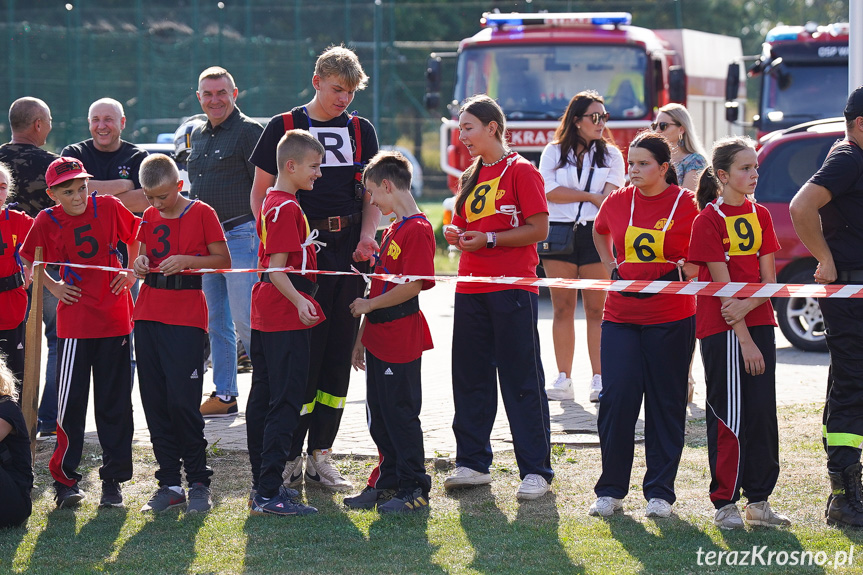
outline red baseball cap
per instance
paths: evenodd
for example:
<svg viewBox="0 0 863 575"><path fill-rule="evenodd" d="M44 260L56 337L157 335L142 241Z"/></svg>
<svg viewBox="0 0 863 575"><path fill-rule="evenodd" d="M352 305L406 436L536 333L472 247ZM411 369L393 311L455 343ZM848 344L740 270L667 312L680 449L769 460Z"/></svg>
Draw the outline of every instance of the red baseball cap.
<svg viewBox="0 0 863 575"><path fill-rule="evenodd" d="M46 179L47 187L50 188L72 179L88 177L89 178L93 177L91 174L87 173L81 161L76 158L68 157L60 157L52 162L49 166L46 172Z"/></svg>

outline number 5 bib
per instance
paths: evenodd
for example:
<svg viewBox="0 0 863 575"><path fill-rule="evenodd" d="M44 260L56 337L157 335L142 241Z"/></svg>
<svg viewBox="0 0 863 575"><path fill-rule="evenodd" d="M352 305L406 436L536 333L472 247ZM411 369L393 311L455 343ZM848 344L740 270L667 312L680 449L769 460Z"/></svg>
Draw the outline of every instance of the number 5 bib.
<svg viewBox="0 0 863 575"><path fill-rule="evenodd" d="M625 263L665 263L669 260L665 259L664 248L665 235L672 221L673 215L684 192L681 190L676 199L669 215L666 219L665 223L661 230L642 228L633 225L633 218L635 202L635 196L638 192L634 191L632 197L630 219L625 234Z"/></svg>

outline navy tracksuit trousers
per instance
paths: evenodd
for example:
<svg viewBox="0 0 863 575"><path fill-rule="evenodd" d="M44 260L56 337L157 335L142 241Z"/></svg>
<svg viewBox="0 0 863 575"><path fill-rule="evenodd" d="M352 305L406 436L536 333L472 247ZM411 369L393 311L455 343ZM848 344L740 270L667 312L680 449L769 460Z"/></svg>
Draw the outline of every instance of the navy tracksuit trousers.
<svg viewBox="0 0 863 575"><path fill-rule="evenodd" d="M494 292L475 294L456 293L453 328L452 357L452 380L455 411L453 429L457 443L456 464L487 474L492 461L490 437L497 410L497 379L512 434L515 455L522 479L528 474L542 475L549 483L554 475L550 460L550 422L537 327L538 295L525 290L510 289Z"/></svg>
<svg viewBox="0 0 863 575"><path fill-rule="evenodd" d="M688 371L695 343L695 316L678 321L651 325L626 324L607 321L602 322L601 357L604 386L599 398L598 421L602 460L602 473L594 489L598 497L606 496L621 499L628 493L634 454L634 434L643 398L645 407L645 452L647 468L643 482L644 499L659 498L673 504L675 500L674 483L684 443L686 405L688 386Z"/></svg>

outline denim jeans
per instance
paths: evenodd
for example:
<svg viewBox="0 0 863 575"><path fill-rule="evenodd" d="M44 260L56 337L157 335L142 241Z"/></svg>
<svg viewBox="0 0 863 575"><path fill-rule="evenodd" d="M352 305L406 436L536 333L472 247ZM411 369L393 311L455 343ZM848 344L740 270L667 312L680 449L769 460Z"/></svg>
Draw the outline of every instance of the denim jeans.
<svg viewBox="0 0 863 575"><path fill-rule="evenodd" d="M209 310L209 334L213 365L213 375L216 394L237 397L237 339L238 335L247 351L251 348L251 333L250 320L252 288L257 281L256 273L231 273L229 274L204 274L203 279L203 289ZM254 221L237 226L225 234L232 261L232 268L255 268L257 264L258 239Z"/></svg>

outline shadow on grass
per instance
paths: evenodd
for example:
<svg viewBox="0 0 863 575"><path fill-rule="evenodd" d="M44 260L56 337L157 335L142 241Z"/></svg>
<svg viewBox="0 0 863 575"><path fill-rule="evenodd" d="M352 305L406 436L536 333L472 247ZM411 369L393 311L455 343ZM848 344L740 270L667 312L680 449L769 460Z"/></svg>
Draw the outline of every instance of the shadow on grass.
<svg viewBox="0 0 863 575"><path fill-rule="evenodd" d="M62 566L69 571L91 572L102 570L106 560L114 551L121 530L126 520L126 509L101 509L79 529L77 529L78 518L75 514L87 512L83 510L56 509L48 514L45 527L36 540L29 563L30 569L45 569L49 572L58 567L58 560L62 560Z"/></svg>
<svg viewBox="0 0 863 575"><path fill-rule="evenodd" d="M196 557L196 541L197 535L207 517L207 514L184 515L183 509L171 509L161 513L145 513L145 523L134 535L128 538L119 553L115 562L106 570L112 573L123 572L139 573L144 572L181 573L188 572Z"/></svg>
<svg viewBox="0 0 863 575"><path fill-rule="evenodd" d="M630 555L640 561L645 573L674 573L693 572L698 569L698 551L721 550L710 537L694 525L674 515L668 518L655 520L659 533L654 533L648 530L645 524L628 515L616 515L606 519L612 535L626 550Z"/></svg>
<svg viewBox="0 0 863 575"><path fill-rule="evenodd" d="M795 534L784 529L764 527L757 527L750 530L721 530L721 534L729 550L741 552L749 551L751 555L764 547L763 551L757 555L767 561L771 552L784 552L791 556L795 553L798 557L805 549ZM825 573L825 569L812 563L807 572L818 573ZM777 565L777 560L772 560L771 565Z"/></svg>
<svg viewBox="0 0 863 575"><path fill-rule="evenodd" d="M515 520L510 522L498 505L488 485L468 490L470 497L460 497L461 493L453 491L450 496L458 499L460 523L474 551L474 558L468 566L482 573L499 572L528 573L581 573L585 571L583 566L572 563L559 539L558 531L560 519L557 511L555 494L551 492L537 500L519 503Z"/></svg>
<svg viewBox="0 0 863 575"><path fill-rule="evenodd" d="M26 522L24 526L11 528L0 528L0 568L12 567L18 548L28 531Z"/></svg>

